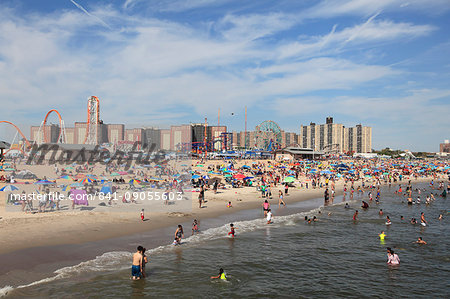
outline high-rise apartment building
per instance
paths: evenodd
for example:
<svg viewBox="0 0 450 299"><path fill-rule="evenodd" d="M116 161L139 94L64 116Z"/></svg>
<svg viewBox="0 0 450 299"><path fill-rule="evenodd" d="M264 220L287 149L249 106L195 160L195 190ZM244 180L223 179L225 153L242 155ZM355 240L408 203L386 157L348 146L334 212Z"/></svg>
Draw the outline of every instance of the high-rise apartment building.
<svg viewBox="0 0 450 299"><path fill-rule="evenodd" d="M318 125L311 122L309 126L300 126L299 145L304 148L309 148L326 152L347 152L366 153L371 152L372 140L372 128L359 125L351 128L347 128L342 124L335 124L332 117L326 117L326 123Z"/></svg>

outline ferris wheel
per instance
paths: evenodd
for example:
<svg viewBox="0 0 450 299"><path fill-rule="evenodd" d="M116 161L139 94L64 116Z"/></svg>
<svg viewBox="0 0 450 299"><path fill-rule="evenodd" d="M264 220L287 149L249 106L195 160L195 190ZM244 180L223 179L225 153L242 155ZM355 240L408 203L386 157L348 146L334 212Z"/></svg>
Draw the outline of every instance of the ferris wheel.
<svg viewBox="0 0 450 299"><path fill-rule="evenodd" d="M272 148L274 148L282 143L282 137L281 130L278 124L272 121L268 120L261 123L261 124L256 127L255 138L255 143L258 148L263 149L269 150Z"/></svg>

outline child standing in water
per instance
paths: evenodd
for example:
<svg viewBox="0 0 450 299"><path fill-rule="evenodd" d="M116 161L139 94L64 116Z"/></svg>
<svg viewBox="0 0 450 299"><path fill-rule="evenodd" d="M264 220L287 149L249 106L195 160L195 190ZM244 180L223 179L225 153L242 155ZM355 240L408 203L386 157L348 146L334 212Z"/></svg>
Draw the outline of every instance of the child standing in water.
<svg viewBox="0 0 450 299"><path fill-rule="evenodd" d="M193 236L196 232L198 235L199 230L198 226L198 222L197 219L194 219L192 226L192 234Z"/></svg>
<svg viewBox="0 0 450 299"><path fill-rule="evenodd" d="M228 232L228 236L229 236L231 235L234 239L235 235L235 229L237 228L235 228L233 223L231 223L230 226L230 232Z"/></svg>
<svg viewBox="0 0 450 299"><path fill-rule="evenodd" d="M183 230L182 225L178 225L178 226L175 232L175 239L178 244L181 244L181 239L184 238L184 234Z"/></svg>
<svg viewBox="0 0 450 299"><path fill-rule="evenodd" d="M268 209L266 218L267 222L267 224L269 224L273 223L272 220L272 214L271 209Z"/></svg>

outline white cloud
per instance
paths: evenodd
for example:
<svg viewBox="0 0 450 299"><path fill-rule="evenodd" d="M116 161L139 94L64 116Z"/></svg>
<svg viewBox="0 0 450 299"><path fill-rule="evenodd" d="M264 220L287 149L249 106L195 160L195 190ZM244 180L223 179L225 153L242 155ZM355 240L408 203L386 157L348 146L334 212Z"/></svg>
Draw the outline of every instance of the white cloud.
<svg viewBox="0 0 450 299"><path fill-rule="evenodd" d="M91 95L98 95L101 101L101 117L107 122L127 122L135 124L174 123L198 120L199 116L216 115L219 106L224 114L239 110L244 106L258 105L269 111L273 108L283 117L308 111L315 114L325 107L343 114L352 106L362 120L368 111L384 120L394 114L383 114L379 108L390 102L385 98L344 97L335 99L336 103L317 97L311 97L309 93L321 91L352 91L366 84L404 74L393 67L353 61L335 54L343 48L423 36L436 29L428 25L417 25L405 22L397 23L377 16L352 27L342 28L335 26L326 35L306 36L300 41L293 41L291 36L281 41L272 37L277 33L292 29L300 21L291 14L282 13L238 15L228 14L212 23L216 34L212 36L207 27L195 27L173 21L140 17L109 7L92 9L92 13L108 21L115 30L104 30L95 19L75 9L44 15L21 16L18 12L0 9L0 97L3 106L2 119L23 122L30 118L38 124L49 109L55 108L60 111L67 124L85 119L86 99ZM278 110L270 105L275 98L278 106L291 108L287 110ZM430 119L434 109L428 111L417 104L426 114L426 119ZM125 7L132 8L135 2L129 2Z"/></svg>
<svg viewBox="0 0 450 299"><path fill-rule="evenodd" d="M158 10L169 12L181 12L190 10L195 9L220 5L232 1L230 0L167 0L163 0L151 5L155 5Z"/></svg>
<svg viewBox="0 0 450 299"><path fill-rule="evenodd" d="M328 53L333 53L338 52L348 45L362 45L369 46L381 41L393 41L397 42L400 40L414 38L430 34L433 31L437 29L433 26L429 25L416 25L409 23L396 23L389 20L374 20L372 16L371 18L362 24L349 27L339 31L334 27L328 35L310 37L306 40L293 42L287 44L279 48L280 59L292 56L303 57L309 57L317 55L325 55Z"/></svg>
<svg viewBox="0 0 450 299"><path fill-rule="evenodd" d="M280 13L272 13L265 15L244 15L240 16L232 15L226 15L219 23L217 27L224 37L228 40L235 40L239 41L244 40L253 40L271 35L278 32L289 28L300 20L296 16Z"/></svg>
<svg viewBox="0 0 450 299"><path fill-rule="evenodd" d="M407 11L412 10L437 14L447 11L450 7L447 0L429 0L425 1L421 0L409 0L407 1L403 0L324 0L315 6L307 10L304 15L310 18L328 18L346 15L368 16L381 11Z"/></svg>

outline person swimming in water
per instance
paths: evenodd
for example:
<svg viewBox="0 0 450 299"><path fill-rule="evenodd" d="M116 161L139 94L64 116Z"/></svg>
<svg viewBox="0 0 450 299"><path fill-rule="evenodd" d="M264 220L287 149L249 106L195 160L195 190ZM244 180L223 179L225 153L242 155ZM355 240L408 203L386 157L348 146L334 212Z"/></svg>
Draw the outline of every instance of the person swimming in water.
<svg viewBox="0 0 450 299"><path fill-rule="evenodd" d="M216 276L212 276L209 278L214 279L218 279L226 281L227 279L226 273L224 272L223 268L220 268L219 270L219 274Z"/></svg>
<svg viewBox="0 0 450 299"><path fill-rule="evenodd" d="M385 231L381 231L381 233L379 235L380 240L383 241L384 241L384 240L386 236L387 235L383 232Z"/></svg>
<svg viewBox="0 0 450 299"><path fill-rule="evenodd" d="M381 208L379 211L379 215L382 216L383 214L383 210Z"/></svg>
<svg viewBox="0 0 450 299"><path fill-rule="evenodd" d="M386 225L391 225L392 224L389 216L386 216Z"/></svg>
<svg viewBox="0 0 450 299"><path fill-rule="evenodd" d="M423 245L425 245L428 243L421 238L423 237L418 237L418 239L415 243Z"/></svg>
<svg viewBox="0 0 450 299"><path fill-rule="evenodd" d="M362 206L360 206L364 209L368 209L369 207L368 203L364 201L362 201Z"/></svg>

